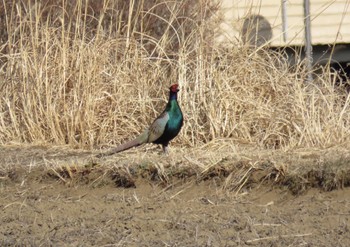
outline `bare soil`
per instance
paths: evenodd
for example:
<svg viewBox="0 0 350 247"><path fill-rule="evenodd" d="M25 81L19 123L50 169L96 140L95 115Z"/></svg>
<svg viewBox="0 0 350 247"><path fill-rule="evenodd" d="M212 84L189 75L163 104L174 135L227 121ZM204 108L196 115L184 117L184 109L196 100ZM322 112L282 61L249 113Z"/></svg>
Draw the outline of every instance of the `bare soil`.
<svg viewBox="0 0 350 247"><path fill-rule="evenodd" d="M215 160L208 150L200 159L196 150L185 152L178 149L179 156L174 155L166 158L158 154L156 149L148 150L140 149L98 160L90 152L76 151L67 149L38 147L0 147L0 219L0 246L252 246L350 246L350 190L347 183L348 157L345 152L332 150L312 151L295 153L258 153L242 149L230 153L226 150L219 152L226 155ZM336 153L338 158L331 162L327 155Z"/></svg>

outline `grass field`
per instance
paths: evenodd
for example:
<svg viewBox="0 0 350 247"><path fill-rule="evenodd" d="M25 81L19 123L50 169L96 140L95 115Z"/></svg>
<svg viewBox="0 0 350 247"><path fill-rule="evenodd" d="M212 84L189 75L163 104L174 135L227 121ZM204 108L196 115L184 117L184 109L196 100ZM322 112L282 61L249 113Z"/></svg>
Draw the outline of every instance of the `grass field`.
<svg viewBox="0 0 350 247"><path fill-rule="evenodd" d="M94 244L99 239L107 245L118 242L120 246L136 246L144 241L145 246L167 246L194 245L223 246L259 244L313 244L314 236L324 237L323 244L327 247L326 223L315 231L297 232L302 221L288 221L296 212L289 208L289 214L278 219L271 213L266 219L255 200L261 190L273 190L273 201L278 202L273 212L281 214L278 210L286 205L278 195L299 195L300 204L312 202L307 191L344 189L344 197L350 182L349 168L350 98L334 72L326 66L315 73L313 82L305 83L307 74L303 62L292 67L288 64L284 54L271 51L266 47L254 49L239 41L229 44L216 44L214 40L220 15L217 4L212 1L107 1L87 1L29 0L0 3L0 162L0 179L2 218L6 223L0 228L7 245L19 244L22 230L34 231L36 238L27 245L63 244L65 238L71 245ZM175 82L180 84L179 100L185 119L181 133L170 145L170 156L162 156L158 147L150 145L99 160L95 156L101 149L119 144L141 133L163 109L167 99L168 87ZM162 226L154 227L156 234L141 235L147 227L138 221L127 227L139 229L138 235L129 234L121 225L110 228L109 216L115 222L127 222L118 216L118 210L114 208L114 216L102 214L108 224L95 228L102 222L94 222L89 213L93 210L108 210L109 201L97 204L112 192L119 194L111 200L123 208L140 204L142 209L148 212L148 208L161 206L159 202L170 203L166 206L176 212L180 206L192 221L187 223L182 219L167 219L167 229L173 230L181 237L169 236L162 241L151 242L149 238L160 238ZM320 202L315 212L332 214L332 239L345 247L348 240L339 236L348 230L348 217L340 222L337 212L350 204L341 200L341 194L328 194L334 197L333 211L326 211ZM214 219L220 220L220 229L232 228L232 220L239 222L233 232L219 233L207 228L213 239L209 241L196 227L206 228L204 223ZM80 223L89 225L81 235L105 233L109 237L118 232L121 239L83 238L74 242ZM234 214L235 218L214 218L220 205L236 205L239 212L225 211ZM81 223L70 222L68 235L63 234L67 229L59 210L66 210L67 216ZM302 217L307 217L311 230L317 220L312 207ZM86 206L84 219L79 218L80 203L101 205L93 209ZM211 210L195 211L198 202L191 204L192 200L212 206ZM256 229L263 219L272 221L261 231ZM255 206L244 213L246 201ZM35 224L39 214L45 226ZM52 200L60 205L71 204L62 208L51 205ZM254 214L261 215L258 223L252 218ZM202 214L209 215L212 211L211 217L200 220ZM77 200L69 198L70 193L77 194ZM190 237L193 241L181 242L182 238ZM62 231L52 236L52 228ZM163 208L163 217L170 212ZM186 212L186 202L192 209ZM145 213L142 217L156 217ZM27 215L21 208L29 209ZM100 193L95 198L92 192ZM131 207L129 214L136 208Z"/></svg>
<svg viewBox="0 0 350 247"><path fill-rule="evenodd" d="M191 1L177 2L159 2L151 8L149 2L134 6L132 0L128 6L122 1L103 1L99 4L76 1L67 3L59 1L28 1L32 4L15 3L3 6L3 40L1 52L1 102L0 142L4 144L13 143L32 143L60 145L68 145L74 148L92 149L104 145L117 144L141 132L163 109L169 85L178 82L181 88L179 99L186 121L180 136L174 144L189 147L195 147L219 138L228 138L238 142L251 143L258 147L285 150L314 147L324 148L349 142L349 97L341 88L335 87L336 77L327 69L315 76L315 80L307 85L304 81L306 73L302 64L291 68L281 54L262 49L258 50L250 49L239 42L223 47L211 41L215 35L215 7L204 1L200 7ZM192 7L184 10L188 4Z"/></svg>

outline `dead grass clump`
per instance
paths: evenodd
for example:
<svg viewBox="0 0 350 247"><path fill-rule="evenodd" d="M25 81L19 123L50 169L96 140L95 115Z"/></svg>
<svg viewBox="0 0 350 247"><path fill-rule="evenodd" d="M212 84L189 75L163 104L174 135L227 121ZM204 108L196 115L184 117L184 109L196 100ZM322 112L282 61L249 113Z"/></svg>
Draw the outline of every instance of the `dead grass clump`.
<svg viewBox="0 0 350 247"><path fill-rule="evenodd" d="M350 171L349 164L349 160L340 159L335 161L327 162L321 165L321 169L313 169L309 172L308 172L306 177L309 181L310 186L315 187L320 187L326 191L330 191L336 189L341 189L350 186L350 176L349 178Z"/></svg>
<svg viewBox="0 0 350 247"><path fill-rule="evenodd" d="M291 172L287 174L281 182L282 185L286 186L295 194L300 194L306 191L311 188L319 188L325 191L331 191L337 189L342 189L346 187L350 186L350 177L349 160L341 158L341 159L330 160L324 161L318 164L311 164L309 168L302 171L300 170L297 172Z"/></svg>
<svg viewBox="0 0 350 247"><path fill-rule="evenodd" d="M128 173L125 173L124 170L121 170L117 171L112 171L110 175L112 179L117 187L129 188L133 187L134 188L136 187L135 182L135 178L134 180L133 176Z"/></svg>
<svg viewBox="0 0 350 247"><path fill-rule="evenodd" d="M77 184L92 185L96 186L96 182L105 176L107 172L106 169L102 169L99 165L92 163L87 165L67 164L59 164L51 165L51 167L47 167L46 171L41 173L46 173L45 176L52 179L62 182L67 185L71 186ZM30 171L32 174L37 172ZM36 167L35 170L39 170Z"/></svg>
<svg viewBox="0 0 350 247"><path fill-rule="evenodd" d="M113 185L119 187L126 187L124 188L134 187L134 183L132 178L130 174L126 174L125 169L113 169L105 167L94 165L81 166L65 165L56 165L56 167L48 168L46 172L41 172L41 177L46 177L47 179L57 181L64 184L69 187L73 186L82 185L89 186L94 188L109 185ZM31 176L33 176L33 172L31 172Z"/></svg>
<svg viewBox="0 0 350 247"><path fill-rule="evenodd" d="M14 2L8 5L2 2L3 16L7 24L1 27L7 34L1 49L0 86L0 144L14 142L64 144L79 148L90 148L119 143L141 132L162 111L167 95L167 88L171 83L180 82L180 103L185 115L185 124L180 136L175 141L187 146L198 146L216 139L229 138L238 142L251 143L264 148L326 147L349 143L349 97L335 89L329 73L322 74L312 83L304 84L306 73L302 64L292 70L283 55L260 48L254 51L238 42L230 48L224 48L212 43L214 15L218 6L207 1L141 1L104 1L87 3L77 0L75 1Z"/></svg>

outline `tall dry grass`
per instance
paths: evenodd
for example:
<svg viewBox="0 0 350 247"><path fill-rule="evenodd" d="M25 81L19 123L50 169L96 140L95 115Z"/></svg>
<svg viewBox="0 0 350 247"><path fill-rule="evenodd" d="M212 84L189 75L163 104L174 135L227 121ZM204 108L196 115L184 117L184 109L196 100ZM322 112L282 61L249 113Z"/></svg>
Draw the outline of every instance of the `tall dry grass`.
<svg viewBox="0 0 350 247"><path fill-rule="evenodd" d="M174 142L183 145L194 146L220 138L231 138L240 143L252 143L258 146L270 148L323 147L349 143L349 96L335 85L335 80L330 71L325 71L309 84L304 83L306 72L302 64L291 68L281 54L262 49L258 51L236 42L230 49L213 44L212 39L217 5L209 1L173 1L90 1L31 1L2 2L2 41L0 49L0 143L15 143L68 144L73 147L92 148L102 145L119 143L141 132L162 111L167 98L168 86L178 81L181 88L179 100L185 116L185 123L180 136Z"/></svg>

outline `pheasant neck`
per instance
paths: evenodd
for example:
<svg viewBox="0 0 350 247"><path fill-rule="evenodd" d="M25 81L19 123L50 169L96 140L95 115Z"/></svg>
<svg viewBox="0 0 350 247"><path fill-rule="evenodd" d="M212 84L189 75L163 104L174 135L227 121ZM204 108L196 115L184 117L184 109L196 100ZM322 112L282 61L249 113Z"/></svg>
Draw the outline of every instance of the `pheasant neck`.
<svg viewBox="0 0 350 247"><path fill-rule="evenodd" d="M169 99L169 101L173 100L177 100L177 91L176 93L172 92L170 92Z"/></svg>

